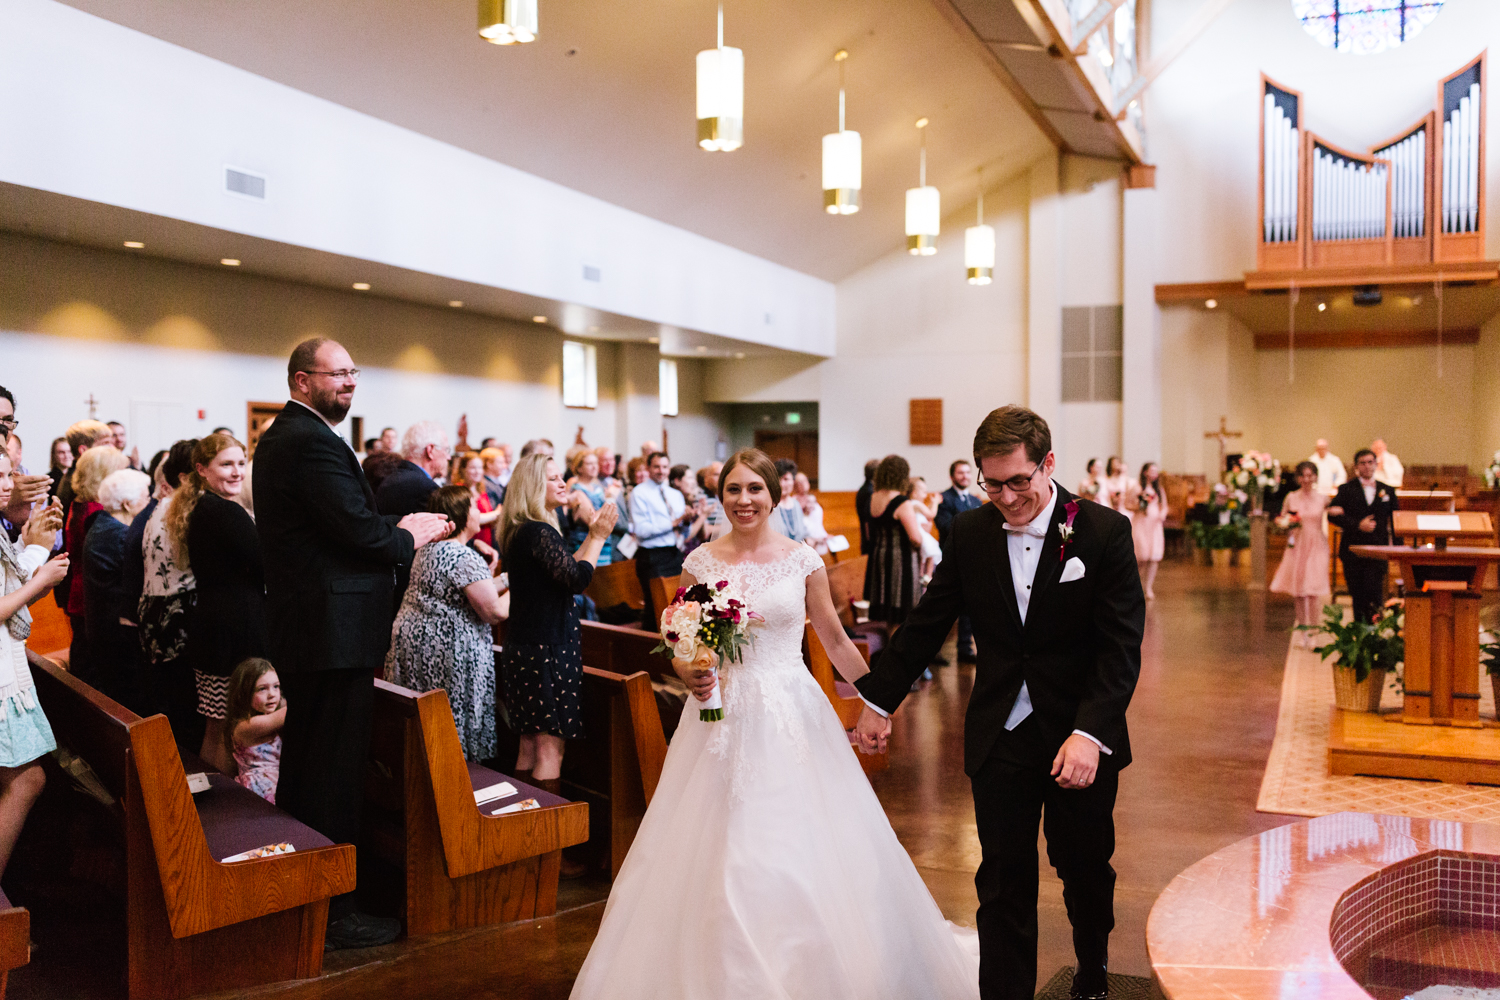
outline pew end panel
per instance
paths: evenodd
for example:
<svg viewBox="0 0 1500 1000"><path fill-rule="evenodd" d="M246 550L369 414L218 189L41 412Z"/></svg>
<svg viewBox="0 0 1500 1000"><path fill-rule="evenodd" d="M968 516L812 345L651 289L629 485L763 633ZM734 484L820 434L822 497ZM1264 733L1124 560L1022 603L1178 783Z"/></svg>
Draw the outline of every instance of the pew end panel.
<svg viewBox="0 0 1500 1000"><path fill-rule="evenodd" d="M4 998L9 971L28 964L30 959L30 939L29 910L13 906L0 890L0 998Z"/></svg>
<svg viewBox="0 0 1500 1000"><path fill-rule="evenodd" d="M403 910L409 937L549 916L555 913L562 849L587 840L589 805L560 799L518 780L466 762L445 691L420 693L377 679L375 696L377 737L372 743L372 765L377 774L367 785L367 800L378 808L399 814L398 829L383 852L404 868ZM541 808L497 816L486 815L475 802L473 791L504 779L518 788L517 798L537 798Z"/></svg>
<svg viewBox="0 0 1500 1000"><path fill-rule="evenodd" d="M644 609L644 594L637 576L634 560L624 560L597 567L585 592L601 610L623 604L637 611Z"/></svg>
<svg viewBox="0 0 1500 1000"><path fill-rule="evenodd" d="M672 602L680 586L681 574L672 576L651 578L649 582L651 589L654 609L659 618L661 614ZM659 621L650 623L643 623L648 629L653 626L659 626Z"/></svg>
<svg viewBox="0 0 1500 1000"><path fill-rule="evenodd" d="M659 781L667 749L648 673L641 671L626 675L585 665L583 700L584 724L591 737L571 745L563 763L563 782L590 805L590 842L607 858L611 877L617 876Z"/></svg>

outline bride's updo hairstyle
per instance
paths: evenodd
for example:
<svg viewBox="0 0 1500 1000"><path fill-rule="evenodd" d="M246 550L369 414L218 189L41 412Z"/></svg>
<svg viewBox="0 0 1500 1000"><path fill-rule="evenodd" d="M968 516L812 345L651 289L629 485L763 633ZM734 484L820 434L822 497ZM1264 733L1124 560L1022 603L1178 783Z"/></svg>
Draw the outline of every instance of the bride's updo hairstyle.
<svg viewBox="0 0 1500 1000"><path fill-rule="evenodd" d="M775 463L761 449L749 448L735 452L726 462L720 474L718 484L718 499L723 502L725 484L731 472L738 466L743 466L761 478L765 483L773 509L781 500L780 479Z"/></svg>

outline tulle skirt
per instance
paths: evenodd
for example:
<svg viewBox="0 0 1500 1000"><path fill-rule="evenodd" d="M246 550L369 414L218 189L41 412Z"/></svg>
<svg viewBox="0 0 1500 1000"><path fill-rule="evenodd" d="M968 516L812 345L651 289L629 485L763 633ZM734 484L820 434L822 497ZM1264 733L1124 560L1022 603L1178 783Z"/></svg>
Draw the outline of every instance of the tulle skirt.
<svg viewBox="0 0 1500 1000"><path fill-rule="evenodd" d="M829 702L801 663L771 672L730 667L723 683L724 721L703 723L690 697L670 747L659 785L609 897L600 930L571 993L573 1000L706 1000L710 998L844 1000L978 997L978 936L946 922L888 821Z"/></svg>

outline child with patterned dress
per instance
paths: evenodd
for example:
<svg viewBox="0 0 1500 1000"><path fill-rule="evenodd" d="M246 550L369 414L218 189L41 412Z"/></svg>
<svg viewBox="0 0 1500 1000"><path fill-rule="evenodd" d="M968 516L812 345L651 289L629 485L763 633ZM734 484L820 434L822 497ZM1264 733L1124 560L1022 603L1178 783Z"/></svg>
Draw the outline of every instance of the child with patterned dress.
<svg viewBox="0 0 1500 1000"><path fill-rule="evenodd" d="M0 875L3 873L27 815L45 785L45 775L38 759L56 748L56 742L36 694L26 655L26 642L32 628L29 606L63 580L70 563L66 555L48 559L62 521L62 510L54 498L49 506L36 508L22 530L19 547L10 541L7 533L0 530L0 575L3 579L3 594L0 598ZM8 507L13 489L11 458L0 448L0 509Z"/></svg>
<svg viewBox="0 0 1500 1000"><path fill-rule="evenodd" d="M244 660L236 668L230 680L225 732L229 750L238 767L236 782L274 804L279 775L279 766L282 742L280 732L285 722L287 702L282 696L278 676L270 661L252 656Z"/></svg>

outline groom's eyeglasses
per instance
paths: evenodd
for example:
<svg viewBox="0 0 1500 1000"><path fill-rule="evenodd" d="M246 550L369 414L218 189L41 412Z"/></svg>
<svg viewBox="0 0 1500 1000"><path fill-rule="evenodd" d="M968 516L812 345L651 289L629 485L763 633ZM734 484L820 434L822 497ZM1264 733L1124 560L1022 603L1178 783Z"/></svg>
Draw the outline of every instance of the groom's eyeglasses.
<svg viewBox="0 0 1500 1000"><path fill-rule="evenodd" d="M987 480L981 475L979 479L980 488L989 496L993 498L1000 496L1003 489L1008 488L1014 494L1018 494L1028 489L1041 467L1039 463L1028 476L1016 476L1001 482L997 484Z"/></svg>

